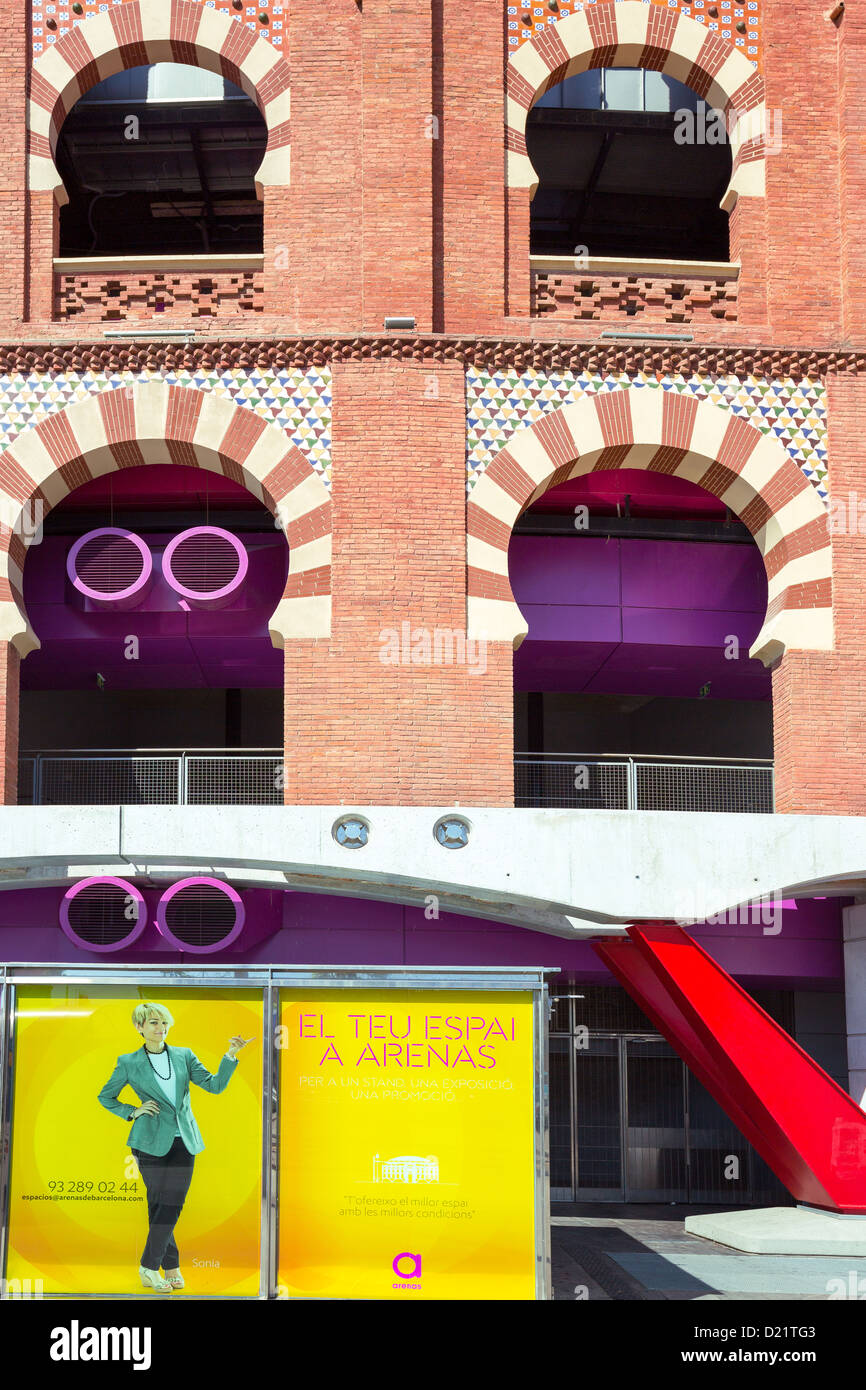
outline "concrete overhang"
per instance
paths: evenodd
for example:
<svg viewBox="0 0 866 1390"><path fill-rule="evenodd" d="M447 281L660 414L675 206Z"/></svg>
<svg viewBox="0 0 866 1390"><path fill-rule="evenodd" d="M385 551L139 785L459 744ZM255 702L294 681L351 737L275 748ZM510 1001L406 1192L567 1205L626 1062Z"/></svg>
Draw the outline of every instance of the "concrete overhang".
<svg viewBox="0 0 866 1390"><path fill-rule="evenodd" d="M664 919L693 923L757 900L803 896L855 896L866 892L866 818L853 817L451 807L300 806L151 806L123 807L0 807L0 889L60 885L94 873L141 878L157 884L189 875L212 874L238 885L269 887L395 902L423 907L435 895L438 911L491 919L571 939L621 933L629 922ZM335 841L331 830L339 817L358 814L370 824L369 842L362 848L346 849ZM447 849L434 838L434 825L446 813L465 818L471 827L466 847Z"/></svg>

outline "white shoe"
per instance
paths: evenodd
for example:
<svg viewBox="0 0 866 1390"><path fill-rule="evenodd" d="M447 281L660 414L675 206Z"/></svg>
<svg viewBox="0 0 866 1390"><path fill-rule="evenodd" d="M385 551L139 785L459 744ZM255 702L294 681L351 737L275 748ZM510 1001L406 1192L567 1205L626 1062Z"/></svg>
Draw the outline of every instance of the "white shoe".
<svg viewBox="0 0 866 1390"><path fill-rule="evenodd" d="M179 1269L171 1273L164 1271L164 1276L172 1289L180 1289L185 1287L185 1282Z"/></svg>
<svg viewBox="0 0 866 1390"><path fill-rule="evenodd" d="M173 1286L163 1278L158 1271L150 1270L140 1266L139 1272L143 1286L152 1288L161 1292L171 1292Z"/></svg>

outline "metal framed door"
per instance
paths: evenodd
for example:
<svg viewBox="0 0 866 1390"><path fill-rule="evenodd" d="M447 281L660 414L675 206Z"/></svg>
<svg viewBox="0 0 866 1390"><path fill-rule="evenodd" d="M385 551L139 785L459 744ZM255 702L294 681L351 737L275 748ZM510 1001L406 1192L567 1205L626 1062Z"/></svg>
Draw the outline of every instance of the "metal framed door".
<svg viewBox="0 0 866 1390"><path fill-rule="evenodd" d="M586 1039L576 1039L573 1050L575 1084L574 1088L576 1200L611 1201L623 1200L624 1153L623 1148L621 1040L614 1036L591 1036ZM587 1045L578 1046L578 1041Z"/></svg>
<svg viewBox="0 0 866 1390"><path fill-rule="evenodd" d="M548 1048L549 1078L549 1133L550 1201L573 1201L574 1196L575 1111L572 1096L572 1045L569 1037L550 1037Z"/></svg>
<svg viewBox="0 0 866 1390"><path fill-rule="evenodd" d="M680 1202L734 1205L786 1203L790 1200L786 1191L730 1119L664 1039L653 1033L591 1031L573 1026L569 995L555 1001L554 1031L549 1040L550 1149L550 1199L556 1202Z"/></svg>
<svg viewBox="0 0 866 1390"><path fill-rule="evenodd" d="M625 1140L625 1200L629 1202L685 1202L689 1199L686 1093L686 1070L681 1060L666 1041L652 1038L624 1037L618 1040L622 1051L621 1068L623 1129Z"/></svg>

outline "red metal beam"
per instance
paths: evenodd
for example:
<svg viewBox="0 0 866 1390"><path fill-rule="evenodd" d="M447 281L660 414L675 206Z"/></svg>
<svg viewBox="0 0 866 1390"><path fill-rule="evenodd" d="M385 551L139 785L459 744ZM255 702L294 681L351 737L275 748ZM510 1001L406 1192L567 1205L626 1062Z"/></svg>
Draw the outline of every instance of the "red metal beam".
<svg viewBox="0 0 866 1390"><path fill-rule="evenodd" d="M683 929L670 923L629 927L629 941L622 938L593 942L596 952L798 1201L837 1212L866 1214L866 1113Z"/></svg>

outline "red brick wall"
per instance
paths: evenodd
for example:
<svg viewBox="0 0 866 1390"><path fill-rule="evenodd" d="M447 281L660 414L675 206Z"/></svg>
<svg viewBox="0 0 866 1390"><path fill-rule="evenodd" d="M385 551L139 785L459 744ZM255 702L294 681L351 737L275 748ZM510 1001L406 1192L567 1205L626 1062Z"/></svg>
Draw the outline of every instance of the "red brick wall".
<svg viewBox="0 0 866 1390"><path fill-rule="evenodd" d="M293 278L285 229L292 204L290 189L282 187L269 187L264 190L263 205L263 244L264 264L262 276L256 276L256 282L263 281L263 303L256 299L256 308L262 307L266 314L285 316L291 304L290 292ZM245 310L247 318L251 318L253 310L251 306Z"/></svg>
<svg viewBox="0 0 866 1390"><path fill-rule="evenodd" d="M430 0L365 0L362 13L354 0L332 0L325 15L318 0L299 0L288 8L289 51L292 76L292 170L284 232L290 263L286 307L290 324L299 331L381 332L385 316L414 316L419 331L431 331L433 311L433 222L432 203L433 149L432 10Z"/></svg>
<svg viewBox="0 0 866 1390"><path fill-rule="evenodd" d="M432 331L432 260L433 238L432 195L433 145L430 135L430 118L433 113L432 56L432 0L365 0L363 9L362 50L361 167L363 186L362 258L363 328L371 332L381 331L385 316L415 316L417 331Z"/></svg>
<svg viewBox="0 0 866 1390"><path fill-rule="evenodd" d="M764 26L766 103L769 112L782 112L782 149L767 159L768 263L768 290L770 321L774 332L785 341L825 340L828 334L837 342L841 320L840 307L838 125L834 107L838 81L837 51L840 38L833 24L824 17L827 6L818 3L789 5L775 0L762 9Z"/></svg>
<svg viewBox="0 0 866 1390"><path fill-rule="evenodd" d="M768 272L767 209L766 199L738 198L729 218L730 259L739 263L741 268L737 286L738 296L738 321L746 327L766 334L768 314L767 281Z"/></svg>
<svg viewBox="0 0 866 1390"><path fill-rule="evenodd" d="M268 190L265 213L265 314L278 330L310 333L380 331L386 314L413 314L421 331L502 333L505 288L510 319L529 317L528 197L524 189L506 193L503 139L505 41L502 0L482 0L469 11L457 0L364 0L363 11L355 0L296 0L285 12L285 49L292 69L291 189ZM818 5L792 9L773 0L762 11L764 70L769 110L782 113L782 150L767 159L768 200L741 199L732 215L730 248L743 265L739 295L740 333L773 331L782 340L834 342L856 330L866 308L863 251L859 117L866 23L851 6L837 27ZM0 178L1 324L21 321L24 264L33 264L30 321L47 323L50 313L52 224L49 195L34 195L29 240L22 233L25 182L23 73L27 49L27 0L8 0L2 58L4 157ZM840 263L849 272L844 295L840 290ZM840 206L848 223L840 236ZM431 139L433 117L438 121L438 138Z"/></svg>
<svg viewBox="0 0 866 1390"><path fill-rule="evenodd" d="M498 0L482 0L470 11L448 0L326 0L293 0L284 15L292 76L291 189L269 192L265 222L264 315L270 332L309 334L380 332L385 314L413 314L419 329L506 336L529 330L528 193L504 188L502 8ZM465 422L462 367L383 362L336 366L334 386L334 615L331 641L291 643L286 654L288 800L509 803L512 791L511 652L507 647L488 648L483 676L465 666L383 665L381 629L458 628L464 625ZM768 199L741 199L732 215L731 250L742 262L738 324L724 324L724 342L805 347L857 340L866 310L862 188L865 174L859 129L866 23L850 5L838 28L824 18L824 7L768 2L762 11L768 107L782 111L782 150L767 159ZM836 811L863 807L864 793L858 758L866 702L860 598L866 537L834 538L837 651L787 656L774 676L779 809ZM50 312L56 215L51 194L31 195L32 222L25 224L25 70L28 0L7 0L0 70L3 158L0 173L0 332L15 340L26 312L24 266L34 266L28 317L45 330ZM865 383L843 376L830 383L831 483L838 494L858 486ZM539 322L530 325L537 338L590 336L580 325ZM18 659L13 652L0 694L11 699Z"/></svg>
<svg viewBox="0 0 866 1390"><path fill-rule="evenodd" d="M441 189L441 207L433 212L437 219L436 251L441 246L442 267L434 268L437 287L437 329L445 322L453 332L491 331L504 313L505 203L503 140L505 49L502 0L479 0L469 8L460 0L436 0L434 7L434 85L437 112L441 117L439 137L433 153L437 193Z"/></svg>
<svg viewBox="0 0 866 1390"><path fill-rule="evenodd" d="M382 664L382 630L458 629L465 632L465 418L463 370L457 365L379 363L336 366L334 373L333 466L334 551L332 640L287 643L285 669L286 800L290 803L452 804L512 805L512 651L507 643L487 647L485 673L466 664Z"/></svg>
<svg viewBox="0 0 866 1390"><path fill-rule="evenodd" d="M528 317L530 310L530 265L529 261L531 200L527 189L510 187L507 191L506 212L506 262L505 267L506 289L506 314L511 317Z"/></svg>
<svg viewBox="0 0 866 1390"><path fill-rule="evenodd" d="M25 230L26 164L26 109L29 0L7 0L2 8L3 30L2 50L0 54L0 137L2 152L0 163L0 324L19 325L24 315L25 269L29 257Z"/></svg>
<svg viewBox="0 0 866 1390"><path fill-rule="evenodd" d="M46 323L51 320L54 306L54 284L53 261L59 250L59 208L53 191L37 191L29 194L27 199L29 263L27 269L26 316L30 323Z"/></svg>
<svg viewBox="0 0 866 1390"><path fill-rule="evenodd" d="M350 326L357 330L361 321L361 281L359 263L362 218L362 197L359 177L362 127L361 68L359 58L365 17L353 0L330 0L325 10L319 0L294 0L285 11L291 79L291 176L283 238L291 267L286 321L297 331L313 333Z"/></svg>
<svg viewBox="0 0 866 1390"><path fill-rule="evenodd" d="M866 150L863 139L863 112L866 101L866 19L858 6L849 5L838 27L838 113L840 148L841 255L843 279L843 334L846 340L856 340L866 329L866 199L863 194L866 183Z"/></svg>
<svg viewBox="0 0 866 1390"><path fill-rule="evenodd" d="M866 725L866 607L863 600L863 576L866 571L866 534L832 534L835 650L827 653L789 652L773 674L773 700L777 811L810 814L866 814L866 782L863 765L864 729ZM862 460L863 421L866 416L866 379L833 375L827 379L831 494L849 504L851 491L866 504L866 473ZM866 533L866 505L862 525Z"/></svg>
<svg viewBox="0 0 866 1390"><path fill-rule="evenodd" d="M17 800L18 764L19 684L20 659L16 649L4 640L0 645L0 730L5 732L3 743L3 755L0 759L0 774L2 781L0 788L0 805L15 805Z"/></svg>

